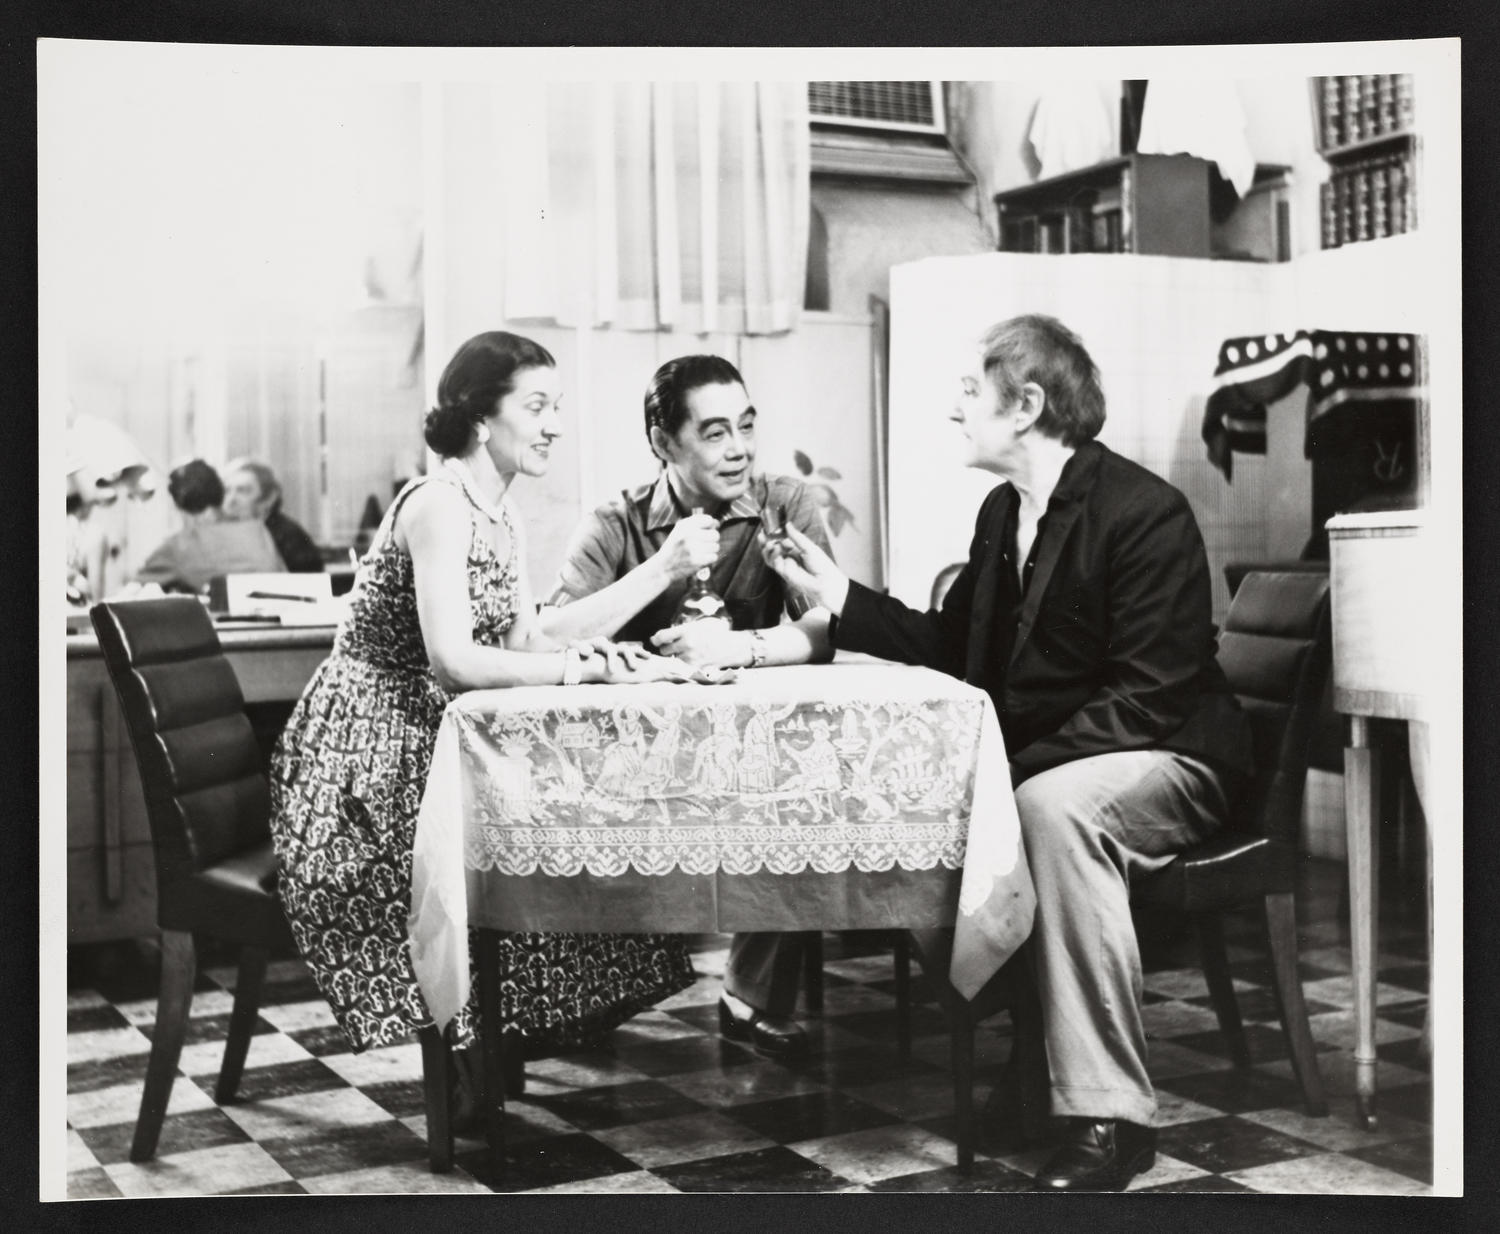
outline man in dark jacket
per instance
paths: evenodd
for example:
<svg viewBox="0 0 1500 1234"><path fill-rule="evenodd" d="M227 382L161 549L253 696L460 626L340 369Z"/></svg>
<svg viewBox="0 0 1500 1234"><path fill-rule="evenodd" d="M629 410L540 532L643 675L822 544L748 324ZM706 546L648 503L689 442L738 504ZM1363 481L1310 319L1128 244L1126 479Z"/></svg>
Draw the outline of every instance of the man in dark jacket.
<svg viewBox="0 0 1500 1234"><path fill-rule="evenodd" d="M987 690L1000 716L1037 903L1031 950L1049 1065L1051 1114L1068 1119L1065 1141L1036 1178L1048 1190L1120 1189L1154 1161L1156 1100L1146 1069L1139 956L1129 908L1129 878L1157 869L1222 824L1237 777L1250 770L1249 727L1215 661L1209 572L1201 534L1181 492L1094 440L1106 415L1097 369L1078 338L1052 318L1025 315L986 332L952 415L967 441L968 463L1004 479L982 505L968 559L940 608L922 614L845 578L816 546L794 534L790 554L768 545L766 554L787 581L833 614L834 645L943 669Z"/></svg>

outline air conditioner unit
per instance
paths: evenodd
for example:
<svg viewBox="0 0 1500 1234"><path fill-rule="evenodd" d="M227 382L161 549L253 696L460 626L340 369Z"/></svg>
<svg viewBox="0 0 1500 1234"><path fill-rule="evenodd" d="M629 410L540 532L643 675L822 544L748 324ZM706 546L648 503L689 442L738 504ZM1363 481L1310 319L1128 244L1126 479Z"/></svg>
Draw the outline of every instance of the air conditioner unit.
<svg viewBox="0 0 1500 1234"><path fill-rule="evenodd" d="M814 123L894 131L943 135L946 131L942 86L939 81L859 81L855 82L809 82L809 119Z"/></svg>

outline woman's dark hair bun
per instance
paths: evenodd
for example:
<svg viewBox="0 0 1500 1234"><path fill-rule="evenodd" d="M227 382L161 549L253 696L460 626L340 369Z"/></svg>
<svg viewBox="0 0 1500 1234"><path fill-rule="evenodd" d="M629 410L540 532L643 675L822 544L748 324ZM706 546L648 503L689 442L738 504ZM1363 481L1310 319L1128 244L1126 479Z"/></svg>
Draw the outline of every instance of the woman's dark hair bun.
<svg viewBox="0 0 1500 1234"><path fill-rule="evenodd" d="M450 404L433 407L426 415L424 427L424 437L429 448L442 457L450 457L464 453L469 444L474 425L468 414L462 407Z"/></svg>
<svg viewBox="0 0 1500 1234"><path fill-rule="evenodd" d="M516 374L522 369L534 367L555 368L555 360L549 351L532 340L498 330L474 336L460 346L442 372L437 389L438 405L426 415L425 438L434 452L446 458L462 454L470 447L475 426L495 413L500 400L514 389Z"/></svg>

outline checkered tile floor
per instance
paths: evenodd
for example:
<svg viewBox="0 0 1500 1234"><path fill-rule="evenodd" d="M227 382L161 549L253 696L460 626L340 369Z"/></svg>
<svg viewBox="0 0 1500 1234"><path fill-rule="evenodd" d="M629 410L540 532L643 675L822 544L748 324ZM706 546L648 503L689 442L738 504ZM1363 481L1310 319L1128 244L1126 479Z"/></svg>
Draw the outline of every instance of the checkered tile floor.
<svg viewBox="0 0 1500 1234"><path fill-rule="evenodd" d="M435 1177L426 1166L420 1054L416 1042L352 1055L300 960L273 961L238 1101L221 1107L211 1097L230 1009L235 970L210 958L200 973L190 1032L156 1160L137 1166L127 1160L154 1017L155 956L141 944L69 956L66 1195L71 1198L260 1193L476 1192L999 1191L1025 1189L1048 1151L1008 1154L983 1130L973 1172L957 1172L946 1026L923 981L916 980L912 1059L897 1061L890 954L859 935L826 938L825 1005L822 1017L805 1016L812 1055L794 1066L771 1062L716 1035L715 1006L728 938L699 939L696 985L615 1031L606 1049L529 1063L526 1095L509 1103L508 1167L501 1178L487 1173L483 1143L460 1138L455 1172ZM1381 931L1378 1041L1381 1060L1378 1130L1363 1132L1354 1126L1349 957L1339 866L1311 861L1300 900L1304 988L1332 1110L1326 1119L1307 1118L1284 1050L1254 920L1230 921L1231 958L1254 1063L1242 1074L1228 1060L1190 943L1158 922L1142 921L1150 1066L1160 1097L1158 1164L1131 1189L1398 1194L1425 1193L1431 1181L1431 1087L1420 1043L1427 984L1425 925L1389 912ZM981 1028L976 1046L976 1101L982 1103L1008 1053L1010 1028L1003 1012Z"/></svg>

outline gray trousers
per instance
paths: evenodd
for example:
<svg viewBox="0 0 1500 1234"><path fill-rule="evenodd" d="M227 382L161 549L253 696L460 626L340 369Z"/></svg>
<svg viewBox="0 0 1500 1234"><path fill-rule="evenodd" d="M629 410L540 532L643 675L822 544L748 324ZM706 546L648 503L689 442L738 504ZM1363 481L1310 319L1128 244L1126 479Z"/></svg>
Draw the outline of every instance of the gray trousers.
<svg viewBox="0 0 1500 1234"><path fill-rule="evenodd" d="M801 936L795 933L756 932L734 934L724 976L724 987L731 994L764 1013L779 1018L790 1017L794 1011L801 980L803 951Z"/></svg>
<svg viewBox="0 0 1500 1234"><path fill-rule="evenodd" d="M1154 1121L1157 1101L1146 1068L1146 1043L1141 1017L1142 969L1129 903L1129 878L1164 867L1176 853L1211 834L1227 816L1225 794L1217 773L1198 760L1163 751L1132 751L1086 757L1037 774L1016 789L1016 805L1038 901L1030 947L1045 1039L1052 1115L1124 1120L1149 1127Z"/></svg>

